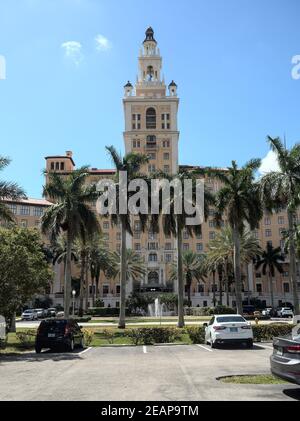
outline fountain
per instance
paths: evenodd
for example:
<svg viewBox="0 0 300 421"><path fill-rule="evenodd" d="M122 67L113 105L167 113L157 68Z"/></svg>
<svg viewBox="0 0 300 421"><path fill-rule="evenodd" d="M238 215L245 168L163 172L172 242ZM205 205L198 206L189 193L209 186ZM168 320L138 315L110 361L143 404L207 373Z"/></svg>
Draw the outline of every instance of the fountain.
<svg viewBox="0 0 300 421"><path fill-rule="evenodd" d="M154 303L148 304L148 315L151 317L155 317L160 318L169 314L169 312L167 309L166 304L162 303L160 303L158 296L156 299L155 297Z"/></svg>

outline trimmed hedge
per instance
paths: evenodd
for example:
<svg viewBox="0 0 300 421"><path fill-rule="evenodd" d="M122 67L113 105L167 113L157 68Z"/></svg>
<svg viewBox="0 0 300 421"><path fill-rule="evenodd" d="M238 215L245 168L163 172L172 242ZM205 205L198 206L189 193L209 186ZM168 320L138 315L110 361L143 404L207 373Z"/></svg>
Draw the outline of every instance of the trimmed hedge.
<svg viewBox="0 0 300 421"><path fill-rule="evenodd" d="M115 317L119 316L120 308L118 307L90 307L87 311L89 315L93 316L106 317L110 317L114 316ZM130 312L128 308L126 308L126 314L127 316L130 315Z"/></svg>
<svg viewBox="0 0 300 421"><path fill-rule="evenodd" d="M78 323L86 323L90 321L91 320L91 316L89 316L75 317L77 316L73 317L71 315L70 319L71 317L73 321L74 320Z"/></svg>
<svg viewBox="0 0 300 421"><path fill-rule="evenodd" d="M175 341L180 339L182 332L180 329L171 327L155 327L153 328L140 328L132 329L126 334L134 345L150 345L156 343L171 343Z"/></svg>
<svg viewBox="0 0 300 421"><path fill-rule="evenodd" d="M254 339L255 342L268 341L273 340L273 338L279 336L283 336L291 334L293 328L296 325L279 323L275 323L273 324L257 325L253 325L252 327Z"/></svg>
<svg viewBox="0 0 300 421"><path fill-rule="evenodd" d="M216 314L232 314L237 312L233 309L233 308L222 305L218 305L215 307L195 307L185 308L185 313L186 315L199 316L208 316Z"/></svg>
<svg viewBox="0 0 300 421"><path fill-rule="evenodd" d="M204 344L205 342L205 327L203 326L199 326L201 327L187 327L186 330L193 344Z"/></svg>

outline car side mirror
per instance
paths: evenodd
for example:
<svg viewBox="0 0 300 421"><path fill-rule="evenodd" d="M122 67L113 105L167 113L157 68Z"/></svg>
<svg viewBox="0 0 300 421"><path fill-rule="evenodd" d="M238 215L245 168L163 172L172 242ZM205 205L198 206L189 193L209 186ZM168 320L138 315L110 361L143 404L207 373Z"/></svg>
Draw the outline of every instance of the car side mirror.
<svg viewBox="0 0 300 421"><path fill-rule="evenodd" d="M203 323L203 327L207 328L208 327L208 323Z"/></svg>

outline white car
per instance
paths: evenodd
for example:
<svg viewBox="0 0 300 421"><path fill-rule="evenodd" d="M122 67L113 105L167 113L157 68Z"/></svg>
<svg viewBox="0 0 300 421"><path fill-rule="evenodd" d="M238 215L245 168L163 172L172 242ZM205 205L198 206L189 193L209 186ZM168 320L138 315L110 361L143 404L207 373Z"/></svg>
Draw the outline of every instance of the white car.
<svg viewBox="0 0 300 421"><path fill-rule="evenodd" d="M281 307L281 308L277 310L277 313L278 317L293 317L293 310L292 312L291 308L287 307Z"/></svg>
<svg viewBox="0 0 300 421"><path fill-rule="evenodd" d="M262 315L265 316L269 316L272 309L272 307L268 307L262 310Z"/></svg>
<svg viewBox="0 0 300 421"><path fill-rule="evenodd" d="M36 310L34 309L27 309L22 313L21 318L23 320L37 320L38 316Z"/></svg>
<svg viewBox="0 0 300 421"><path fill-rule="evenodd" d="M35 310L37 314L38 319L39 318L43 318L45 315L45 310L42 308L39 308L35 309Z"/></svg>
<svg viewBox="0 0 300 421"><path fill-rule="evenodd" d="M217 344L236 343L246 343L249 349L253 347L253 333L252 328L250 322L246 321L241 315L235 314L225 314L223 315L214 315L210 321L208 325L204 322L205 330L205 342L210 344L212 348L215 348Z"/></svg>

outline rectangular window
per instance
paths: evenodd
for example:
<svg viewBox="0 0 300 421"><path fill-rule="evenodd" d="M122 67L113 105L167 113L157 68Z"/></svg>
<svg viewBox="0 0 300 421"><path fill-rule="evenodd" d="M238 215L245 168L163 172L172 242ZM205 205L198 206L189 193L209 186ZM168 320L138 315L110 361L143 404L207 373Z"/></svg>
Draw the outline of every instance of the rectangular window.
<svg viewBox="0 0 300 421"><path fill-rule="evenodd" d="M169 156L170 158L169 153L164 153L163 156L164 161L165 160L169 160Z"/></svg>
<svg viewBox="0 0 300 421"><path fill-rule="evenodd" d="M266 229L265 232L265 237L271 237L272 236L272 232L271 229Z"/></svg>
<svg viewBox="0 0 300 421"><path fill-rule="evenodd" d="M185 251L189 250L189 243L183 243L183 250Z"/></svg>
<svg viewBox="0 0 300 421"><path fill-rule="evenodd" d="M119 296L120 292L120 286L118 283L116 286L116 294L118 294Z"/></svg>
<svg viewBox="0 0 300 421"><path fill-rule="evenodd" d="M34 216L38 216L39 217L43 215L43 208L41 207L34 207L33 212Z"/></svg>
<svg viewBox="0 0 300 421"><path fill-rule="evenodd" d="M170 146L170 141L168 140L164 140L163 143L163 147L165 148L169 148Z"/></svg>
<svg viewBox="0 0 300 421"><path fill-rule="evenodd" d="M271 219L269 217L265 217L264 220L264 224L266 225L270 225L271 223Z"/></svg>
<svg viewBox="0 0 300 421"><path fill-rule="evenodd" d="M256 278L261 278L261 272L260 274L259 272L255 274Z"/></svg>
<svg viewBox="0 0 300 421"><path fill-rule="evenodd" d="M37 228L40 224L40 220L35 220L35 225Z"/></svg>
<svg viewBox="0 0 300 421"><path fill-rule="evenodd" d="M55 166L54 162L51 162L50 167L52 171L55 169Z"/></svg>
<svg viewBox="0 0 300 421"><path fill-rule="evenodd" d="M140 243L136 243L134 244L134 248L136 251L140 251L141 249L141 244Z"/></svg>
<svg viewBox="0 0 300 421"><path fill-rule="evenodd" d="M214 231L210 231L209 234L209 239L211 240L215 239L215 232Z"/></svg>
<svg viewBox="0 0 300 421"><path fill-rule="evenodd" d="M199 253L199 251L203 251L203 243L197 243L196 245L196 249Z"/></svg>
<svg viewBox="0 0 300 421"><path fill-rule="evenodd" d="M22 228L27 228L28 224L28 221L26 220L21 220L20 225Z"/></svg>
<svg viewBox="0 0 300 421"><path fill-rule="evenodd" d="M103 285L102 292L103 290L103 296L107 296L105 295L109 294L109 285Z"/></svg>
<svg viewBox="0 0 300 421"><path fill-rule="evenodd" d="M289 283L285 283L287 282L283 283L283 292L285 293L289 293L290 289L289 287Z"/></svg>
<svg viewBox="0 0 300 421"><path fill-rule="evenodd" d="M170 166L168 165L164 165L164 171L165 173L169 173L170 169Z"/></svg>
<svg viewBox="0 0 300 421"><path fill-rule="evenodd" d="M172 254L169 254L169 253L165 255L165 261L167 262L171 262L172 260Z"/></svg>
<svg viewBox="0 0 300 421"><path fill-rule="evenodd" d="M185 230L183 233L183 237L184 239L188 239L189 238L189 234L188 231Z"/></svg>
<svg viewBox="0 0 300 421"><path fill-rule="evenodd" d="M109 234L108 233L104 233L102 236L102 237L104 241L108 241L109 239Z"/></svg>
<svg viewBox="0 0 300 421"><path fill-rule="evenodd" d="M137 231L141 231L141 222L139 221L135 221L134 224L134 230Z"/></svg>
<svg viewBox="0 0 300 421"><path fill-rule="evenodd" d="M171 243L165 243L165 250L171 250Z"/></svg>
<svg viewBox="0 0 300 421"><path fill-rule="evenodd" d="M197 239L202 239L202 233L197 233L196 236Z"/></svg>
<svg viewBox="0 0 300 421"><path fill-rule="evenodd" d="M270 239L268 242L267 240L267 245L270 246L272 246L272 241Z"/></svg>
<svg viewBox="0 0 300 421"><path fill-rule="evenodd" d="M256 292L261 293L262 291L262 284L261 283L257 283L256 286Z"/></svg>
<svg viewBox="0 0 300 421"><path fill-rule="evenodd" d="M284 216L278 216L278 224L282 225L282 224L286 223L284 221Z"/></svg>
<svg viewBox="0 0 300 421"><path fill-rule="evenodd" d="M216 222L212 220L209 220L209 227L212 228L216 226Z"/></svg>
<svg viewBox="0 0 300 421"><path fill-rule="evenodd" d="M21 207L20 214L23 215L30 215L30 207L28 206L22 205Z"/></svg>
<svg viewBox="0 0 300 421"><path fill-rule="evenodd" d="M109 229L109 223L110 222L107 221L103 222L103 229Z"/></svg>
<svg viewBox="0 0 300 421"><path fill-rule="evenodd" d="M284 228L279 228L279 235L282 236L284 234L285 230Z"/></svg>
<svg viewBox="0 0 300 421"><path fill-rule="evenodd" d="M156 170L156 168L154 164L150 164L149 163L148 168L149 173L155 172Z"/></svg>
<svg viewBox="0 0 300 421"><path fill-rule="evenodd" d="M60 170L62 170L62 172L65 168L64 162L61 162L60 165Z"/></svg>
<svg viewBox="0 0 300 421"><path fill-rule="evenodd" d="M134 239L140 239L141 236L140 231L135 231L133 235Z"/></svg>
<svg viewBox="0 0 300 421"><path fill-rule="evenodd" d="M139 114L132 114L132 128L133 130L140 129L141 127L140 121L141 119L141 115Z"/></svg>
<svg viewBox="0 0 300 421"><path fill-rule="evenodd" d="M150 160L155 160L156 158L156 154L154 153L148 153L148 156Z"/></svg>
<svg viewBox="0 0 300 421"><path fill-rule="evenodd" d="M8 206L10 210L13 214L17 214L17 205L15 204L9 204Z"/></svg>

